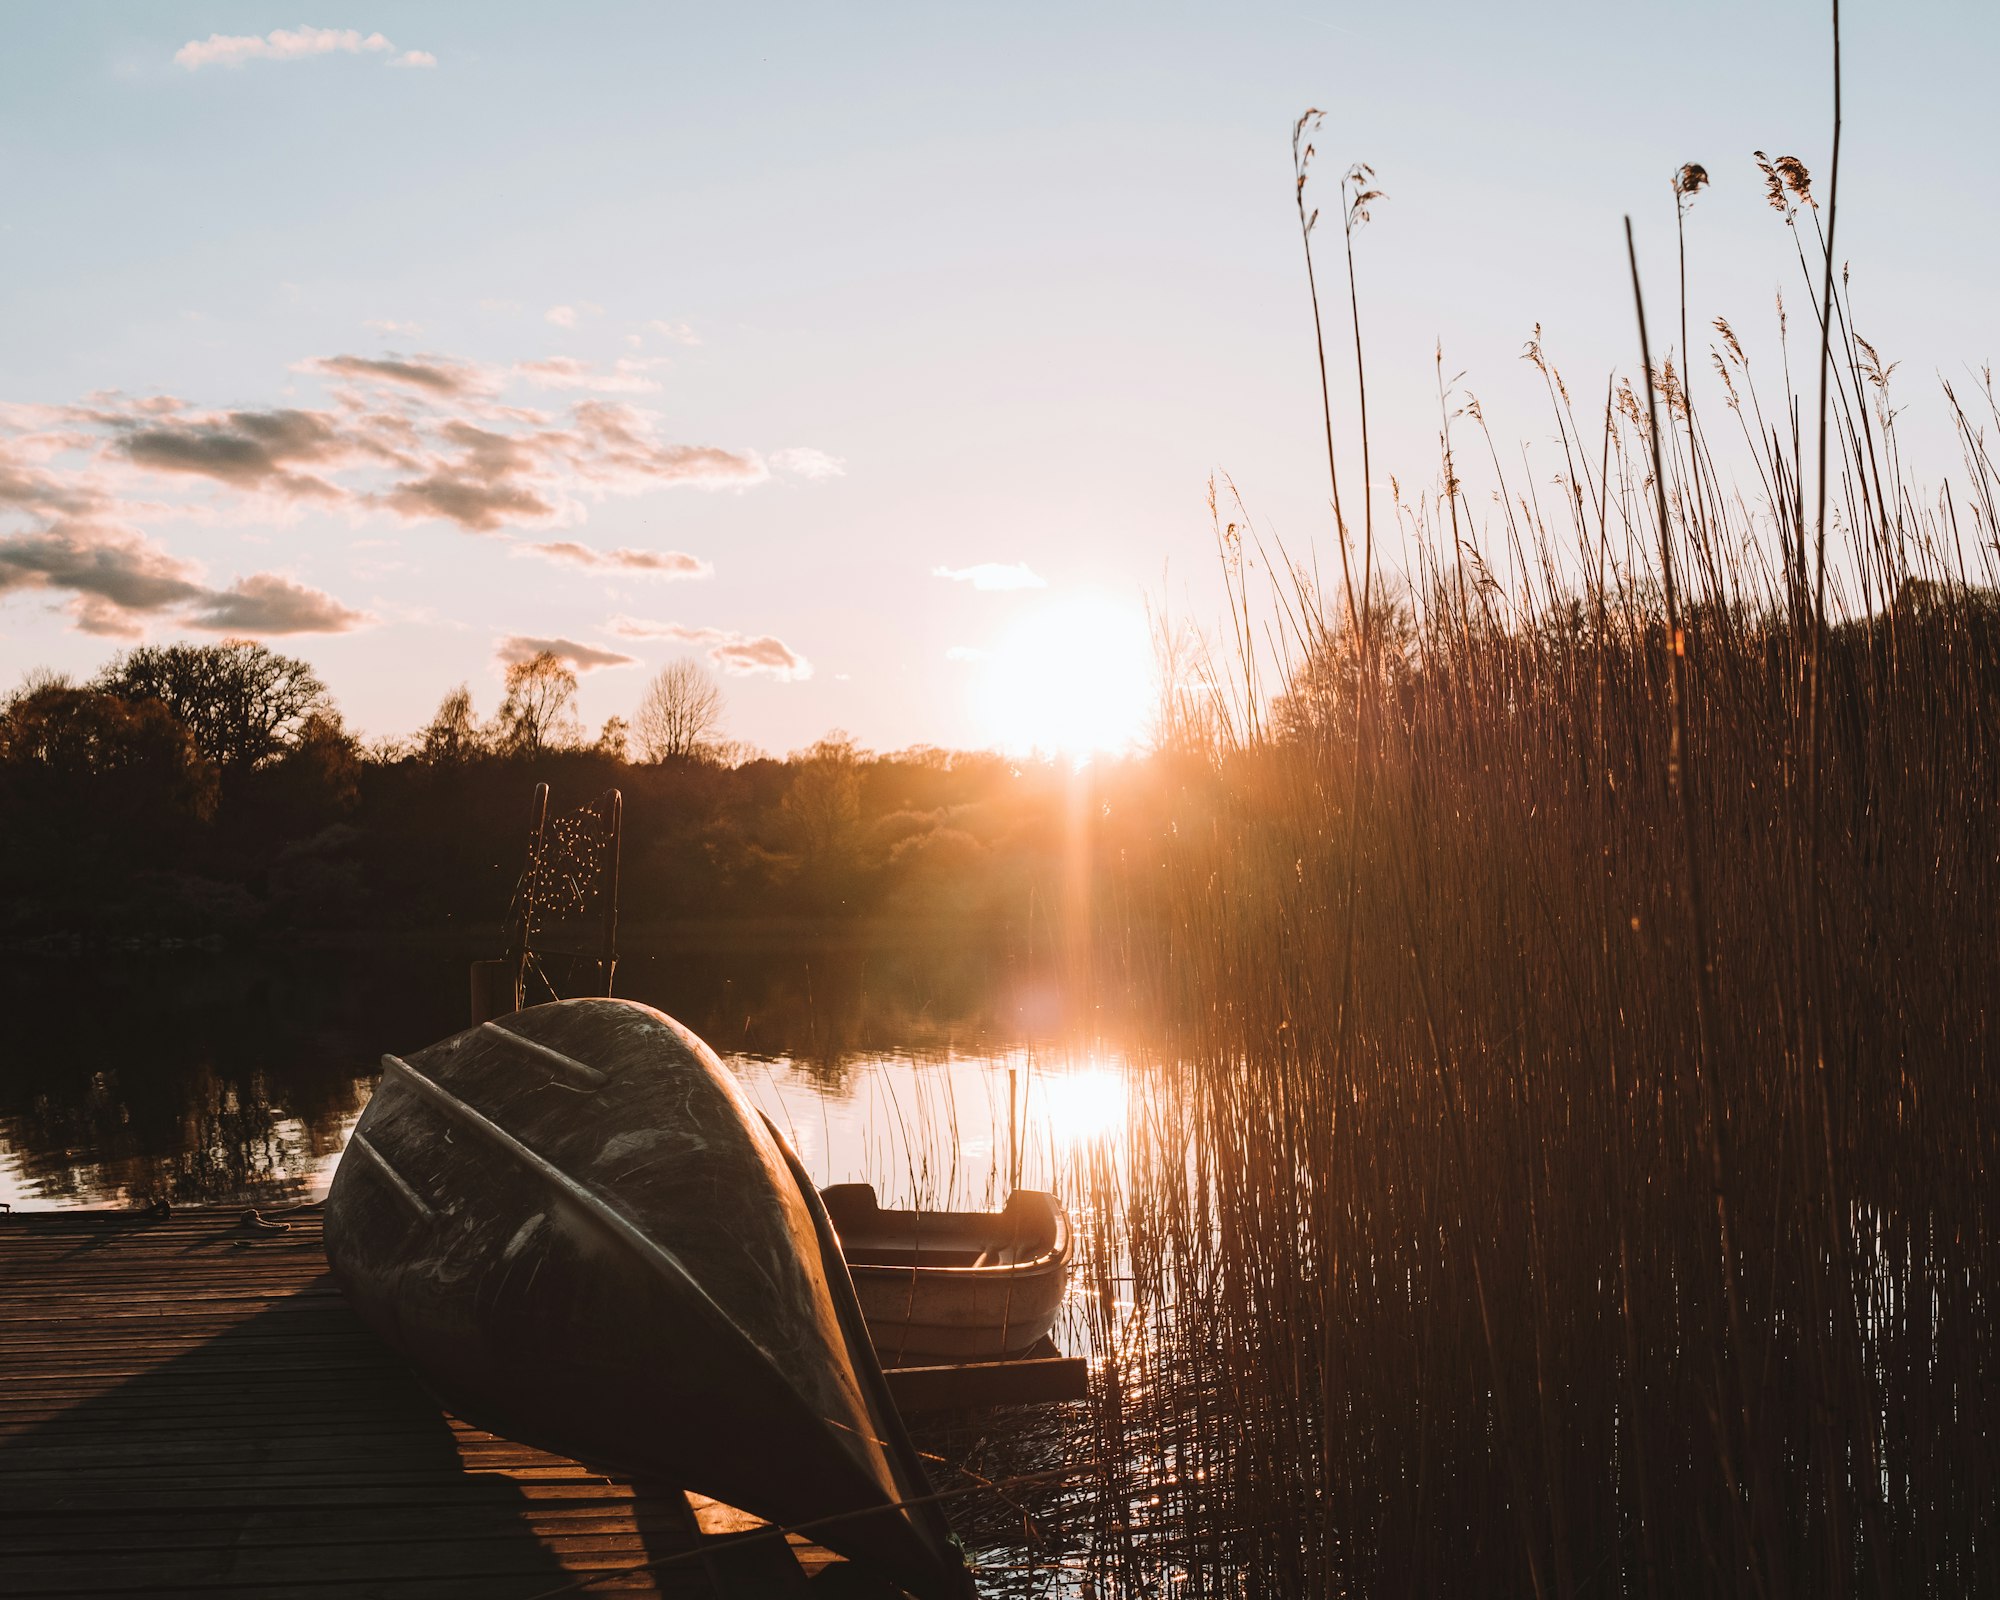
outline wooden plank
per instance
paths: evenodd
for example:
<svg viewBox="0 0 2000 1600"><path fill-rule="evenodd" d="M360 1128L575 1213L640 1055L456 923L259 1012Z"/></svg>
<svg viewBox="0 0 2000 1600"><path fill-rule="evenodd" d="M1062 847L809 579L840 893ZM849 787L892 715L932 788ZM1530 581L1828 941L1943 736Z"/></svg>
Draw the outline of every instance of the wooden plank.
<svg viewBox="0 0 2000 1600"><path fill-rule="evenodd" d="M701 1564L706 1579L723 1600L778 1600L810 1594L804 1573L785 1539L765 1538L746 1543L733 1541L731 1536L768 1532L769 1524L703 1496L688 1494L681 1498L687 1529L703 1552Z"/></svg>
<svg viewBox="0 0 2000 1600"><path fill-rule="evenodd" d="M682 1494L642 1488L479 1429L441 1412L407 1370L352 1315L327 1272L316 1213L294 1213L284 1233L245 1228L239 1211L178 1213L165 1221L102 1213L0 1214L0 1586L10 1596L255 1596L278 1600L446 1600L527 1597L595 1573L590 1593L688 1595L792 1593L808 1571L830 1563L827 1553L780 1539L733 1546L694 1516Z"/></svg>
<svg viewBox="0 0 2000 1600"><path fill-rule="evenodd" d="M1083 1359L1057 1357L943 1366L887 1368L885 1375L898 1408L906 1413L1019 1404L1038 1404L1084 1399L1088 1393L1088 1363Z"/></svg>

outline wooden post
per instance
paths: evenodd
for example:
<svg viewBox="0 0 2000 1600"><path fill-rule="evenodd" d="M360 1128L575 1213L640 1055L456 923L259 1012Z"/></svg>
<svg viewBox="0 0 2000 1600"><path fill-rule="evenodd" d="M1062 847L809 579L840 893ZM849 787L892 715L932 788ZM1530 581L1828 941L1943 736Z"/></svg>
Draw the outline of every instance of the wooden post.
<svg viewBox="0 0 2000 1600"><path fill-rule="evenodd" d="M470 1022L474 1026L520 1009L521 968L518 961L502 958L472 962L470 968Z"/></svg>
<svg viewBox="0 0 2000 1600"><path fill-rule="evenodd" d="M470 1013L472 1026L521 1010L525 997L525 973L534 926L536 876L541 864L550 791L546 783L536 783L531 794L528 845L505 954L501 959L473 962L470 972Z"/></svg>
<svg viewBox="0 0 2000 1600"><path fill-rule="evenodd" d="M608 997L612 994L617 957L616 946L622 827L622 792L615 787L607 790L600 803L605 832L604 855L600 868L599 886L603 907L601 968L603 979L603 994Z"/></svg>
<svg viewBox="0 0 2000 1600"><path fill-rule="evenodd" d="M549 784L542 782L535 785L531 794L528 850L523 873L519 915L506 958L513 967L512 1010L519 1010L525 1002L525 974L532 946L537 906L536 899L538 876L543 870L546 844L546 827L550 797Z"/></svg>

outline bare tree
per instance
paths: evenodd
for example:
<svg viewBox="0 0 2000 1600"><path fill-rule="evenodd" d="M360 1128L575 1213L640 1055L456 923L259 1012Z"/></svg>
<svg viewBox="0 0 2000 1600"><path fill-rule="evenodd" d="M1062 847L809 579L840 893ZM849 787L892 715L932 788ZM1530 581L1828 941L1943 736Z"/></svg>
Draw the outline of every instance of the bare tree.
<svg viewBox="0 0 2000 1600"><path fill-rule="evenodd" d="M633 729L641 755L646 761L657 762L673 757L705 756L714 748L724 709L723 695L710 674L693 661L683 658L668 665L653 679L635 714Z"/></svg>
<svg viewBox="0 0 2000 1600"><path fill-rule="evenodd" d="M506 696L497 716L497 744L503 752L535 758L548 750L580 742L581 731L575 707L578 685L576 673L555 654L545 650L507 667Z"/></svg>

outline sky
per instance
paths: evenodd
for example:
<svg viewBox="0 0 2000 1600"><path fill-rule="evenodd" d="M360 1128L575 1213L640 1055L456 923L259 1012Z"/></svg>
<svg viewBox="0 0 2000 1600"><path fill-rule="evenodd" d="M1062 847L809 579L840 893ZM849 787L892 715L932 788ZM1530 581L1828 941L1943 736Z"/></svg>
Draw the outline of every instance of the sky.
<svg viewBox="0 0 2000 1600"><path fill-rule="evenodd" d="M1210 625L1221 609L1207 483L1226 473L1267 535L1331 556L1314 355L1288 147L1300 111L1323 109L1315 192L1328 206L1342 164L1366 160L1386 194L1356 246L1377 484L1435 481L1439 346L1516 468L1544 482L1556 469L1546 400L1520 353L1532 330L1582 392L1637 364L1621 218L1634 217L1661 345L1674 275L1673 171L1699 160L1714 179L1689 216L1690 318L1702 380L1709 318L1725 314L1757 358L1775 358L1775 290L1804 301L1786 227L1765 205L1751 150L1800 156L1823 192L1830 110L1826 21L1817 5L664 5L112 3L10 9L0 84L0 692L37 666L84 676L136 641L252 637L311 661L365 736L409 734L460 681L490 714L508 661L546 645L579 668L586 719L629 714L658 667L690 655L719 675L732 737L781 753L840 726L867 747L1114 744L1144 718L1148 608ZM2000 7L1849 4L1840 228L1861 331L1900 367L1897 398L1938 442L1919 468L1951 465L1938 388L1994 354L2000 202L1988 68L2000 50ZM1342 437L1352 421L1352 347L1329 338ZM1322 290L1339 288L1338 234L1321 225Z"/></svg>

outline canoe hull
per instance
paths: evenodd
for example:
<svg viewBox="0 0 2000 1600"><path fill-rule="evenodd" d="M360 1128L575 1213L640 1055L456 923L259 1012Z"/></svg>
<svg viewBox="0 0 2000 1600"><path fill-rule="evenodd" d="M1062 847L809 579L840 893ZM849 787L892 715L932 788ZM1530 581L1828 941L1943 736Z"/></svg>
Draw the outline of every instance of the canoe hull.
<svg viewBox="0 0 2000 1600"><path fill-rule="evenodd" d="M461 1034L401 1063L391 1058L328 1194L327 1253L343 1289L364 1319L406 1357L452 1410L494 1431L619 1472L699 1491L781 1524L843 1518L815 1533L816 1541L871 1565L920 1595L961 1596L968 1581L940 1517L887 1508L929 1492L858 1326L839 1257L828 1262L810 1186L798 1183L793 1160L703 1044L661 1014L628 1002L592 999L536 1008Z"/></svg>

